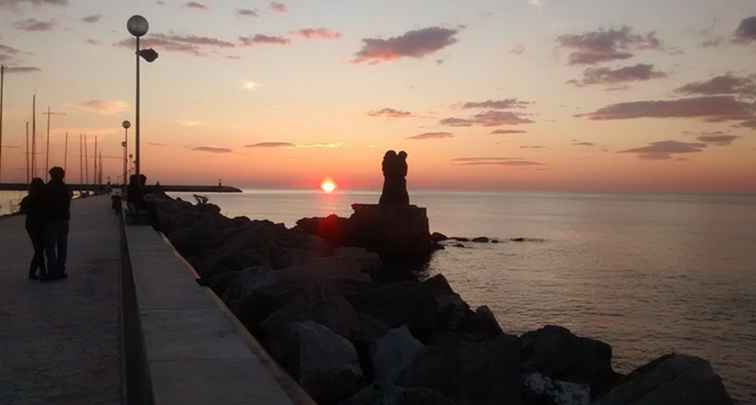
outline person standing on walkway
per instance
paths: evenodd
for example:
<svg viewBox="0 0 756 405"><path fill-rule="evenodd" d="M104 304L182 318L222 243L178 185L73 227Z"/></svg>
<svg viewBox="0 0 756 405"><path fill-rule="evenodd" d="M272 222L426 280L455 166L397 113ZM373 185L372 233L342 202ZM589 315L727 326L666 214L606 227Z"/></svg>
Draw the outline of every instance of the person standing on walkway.
<svg viewBox="0 0 756 405"><path fill-rule="evenodd" d="M67 277L65 265L67 256L67 245L69 229L70 209L72 194L64 182L65 172L63 168L55 166L49 170L50 180L47 185L46 190L46 205L48 222L46 227L47 241L47 246L46 250L48 270L48 280L58 279Z"/></svg>
<svg viewBox="0 0 756 405"><path fill-rule="evenodd" d="M47 212L45 204L45 199L46 187L44 181L39 178L34 178L30 184L28 195L21 200L20 208L20 212L26 215L26 221L25 226L32 243L34 250L34 255L31 261L28 278L32 279L47 278L47 273L45 262L44 251L46 244L46 234Z"/></svg>

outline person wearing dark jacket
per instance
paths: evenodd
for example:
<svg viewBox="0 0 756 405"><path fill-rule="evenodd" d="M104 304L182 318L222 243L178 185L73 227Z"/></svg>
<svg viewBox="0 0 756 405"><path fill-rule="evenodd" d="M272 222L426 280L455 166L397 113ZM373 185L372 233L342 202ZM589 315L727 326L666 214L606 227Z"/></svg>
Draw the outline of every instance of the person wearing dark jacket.
<svg viewBox="0 0 756 405"><path fill-rule="evenodd" d="M46 253L47 257L48 273L47 279L57 279L67 277L65 265L67 256L67 244L69 229L70 209L72 194L64 182L65 172L63 168L55 166L49 170L50 180L47 185L46 190L46 205L48 222L46 228L47 242Z"/></svg>
<svg viewBox="0 0 756 405"><path fill-rule="evenodd" d="M34 255L31 261L29 272L29 279L47 278L47 273L45 262L44 251L46 243L45 238L47 215L45 204L45 185L42 179L38 178L34 178L30 184L28 195L21 200L20 209L21 213L26 214L26 230L32 242L34 250Z"/></svg>

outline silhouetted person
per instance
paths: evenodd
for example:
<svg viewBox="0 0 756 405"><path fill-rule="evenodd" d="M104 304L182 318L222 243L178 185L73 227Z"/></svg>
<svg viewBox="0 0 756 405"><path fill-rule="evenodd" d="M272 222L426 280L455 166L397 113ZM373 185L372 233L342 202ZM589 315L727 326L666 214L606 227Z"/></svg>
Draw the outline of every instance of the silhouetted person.
<svg viewBox="0 0 756 405"><path fill-rule="evenodd" d="M34 178L31 183L29 188L28 195L21 200L20 209L21 213L26 214L26 230L32 242L34 250L34 254L30 264L29 275L29 279L35 279L47 277L47 272L45 264L44 250L46 245L45 238L47 215L45 204L45 197L46 187L43 180L39 178Z"/></svg>
<svg viewBox="0 0 756 405"><path fill-rule="evenodd" d="M408 170L406 160L407 154L403 151L398 154L392 150L388 150L384 156L382 164L382 169L384 177L384 184L381 197L378 204L385 205L389 204L396 205L409 205L409 198L406 185L406 176Z"/></svg>
<svg viewBox="0 0 756 405"><path fill-rule="evenodd" d="M47 243L46 250L48 270L48 275L47 279L57 279L67 277L66 271L67 245L69 229L70 209L72 194L64 182L65 172L63 168L55 166L49 170L50 180L46 187L45 197L48 222L46 228Z"/></svg>

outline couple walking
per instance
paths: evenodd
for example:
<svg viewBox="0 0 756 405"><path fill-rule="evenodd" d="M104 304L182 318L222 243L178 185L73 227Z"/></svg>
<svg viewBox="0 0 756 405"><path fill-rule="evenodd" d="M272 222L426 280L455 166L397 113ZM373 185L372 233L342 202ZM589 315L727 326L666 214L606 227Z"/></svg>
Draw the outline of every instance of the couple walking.
<svg viewBox="0 0 756 405"><path fill-rule="evenodd" d="M67 252L67 244L72 194L64 183L65 171L59 167L54 167L49 170L50 180L46 185L41 178L34 178L30 184L29 193L21 202L21 212L26 215L26 229L32 241L34 252L29 271L29 279L54 280L67 277L65 267Z"/></svg>

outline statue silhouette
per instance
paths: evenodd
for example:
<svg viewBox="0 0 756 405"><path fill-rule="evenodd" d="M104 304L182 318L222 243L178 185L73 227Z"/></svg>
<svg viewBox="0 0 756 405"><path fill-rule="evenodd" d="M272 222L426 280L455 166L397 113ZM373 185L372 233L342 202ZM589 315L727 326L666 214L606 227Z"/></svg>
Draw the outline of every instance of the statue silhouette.
<svg viewBox="0 0 756 405"><path fill-rule="evenodd" d="M409 198L407 190L406 179L408 168L406 161L407 153L402 151L398 154L392 150L388 150L384 156L382 164L382 169L384 177L384 183L381 197L378 204L385 205L409 205Z"/></svg>

